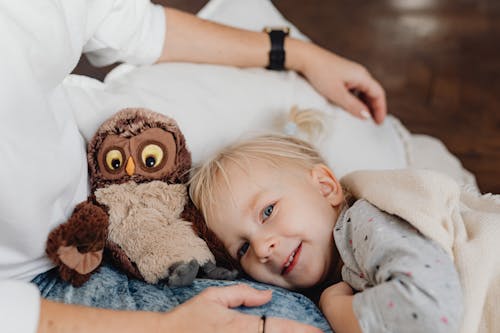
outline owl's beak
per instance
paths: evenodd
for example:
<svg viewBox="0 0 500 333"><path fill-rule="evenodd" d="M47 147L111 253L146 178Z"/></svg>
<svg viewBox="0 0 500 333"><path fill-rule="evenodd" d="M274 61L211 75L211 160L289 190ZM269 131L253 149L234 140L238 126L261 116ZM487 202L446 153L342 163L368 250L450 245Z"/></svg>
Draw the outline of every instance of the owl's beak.
<svg viewBox="0 0 500 333"><path fill-rule="evenodd" d="M134 174L135 170L135 165L133 160L132 157L129 157L127 161L126 167L125 169L128 175L131 176Z"/></svg>

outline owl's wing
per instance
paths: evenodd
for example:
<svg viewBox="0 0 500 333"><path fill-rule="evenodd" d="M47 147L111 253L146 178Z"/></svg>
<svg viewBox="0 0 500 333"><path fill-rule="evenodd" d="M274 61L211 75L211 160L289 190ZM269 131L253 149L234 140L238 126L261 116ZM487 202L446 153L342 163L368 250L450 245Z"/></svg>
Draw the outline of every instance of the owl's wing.
<svg viewBox="0 0 500 333"><path fill-rule="evenodd" d="M71 283L75 286L80 286L89 279L91 274L100 266L102 259L102 255L107 237L108 227L108 214L100 207L89 200L81 203L77 205L68 221L60 225L49 234L46 246L46 252L48 256L59 268L59 273L62 279Z"/></svg>

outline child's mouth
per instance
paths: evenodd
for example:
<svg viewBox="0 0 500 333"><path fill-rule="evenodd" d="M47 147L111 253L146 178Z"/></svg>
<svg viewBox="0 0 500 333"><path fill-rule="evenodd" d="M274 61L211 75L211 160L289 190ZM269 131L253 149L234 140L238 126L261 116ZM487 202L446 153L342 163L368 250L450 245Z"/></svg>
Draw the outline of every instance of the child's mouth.
<svg viewBox="0 0 500 333"><path fill-rule="evenodd" d="M298 258L300 254L302 245L302 241L297 248L291 253L286 262L282 270L281 275L285 275L291 272L294 267L298 261Z"/></svg>

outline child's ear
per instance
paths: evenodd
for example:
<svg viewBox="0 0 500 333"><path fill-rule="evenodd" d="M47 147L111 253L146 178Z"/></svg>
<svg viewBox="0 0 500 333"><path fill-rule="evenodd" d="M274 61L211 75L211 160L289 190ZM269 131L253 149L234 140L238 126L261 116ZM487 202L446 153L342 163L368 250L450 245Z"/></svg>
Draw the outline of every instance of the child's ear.
<svg viewBox="0 0 500 333"><path fill-rule="evenodd" d="M316 164L311 170L311 176L314 183L318 186L321 193L329 202L332 206L336 206L340 204L344 201L343 191L341 186L339 182L330 168L323 164Z"/></svg>

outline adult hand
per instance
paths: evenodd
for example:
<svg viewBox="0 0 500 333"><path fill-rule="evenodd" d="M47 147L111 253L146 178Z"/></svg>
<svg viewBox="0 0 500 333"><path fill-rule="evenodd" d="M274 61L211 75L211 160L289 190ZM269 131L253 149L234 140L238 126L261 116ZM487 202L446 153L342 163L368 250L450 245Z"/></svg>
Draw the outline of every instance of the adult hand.
<svg viewBox="0 0 500 333"><path fill-rule="evenodd" d="M255 333L259 332L260 317L252 315L247 315L231 309L235 307L242 306L252 307L262 305L270 301L273 293L269 290L264 291L255 289L243 284L224 287L212 287L207 289L187 302L181 305L168 314L172 319L164 324L165 332L171 331L180 332L237 332L242 333L246 332ZM294 332L305 332L318 333L322 331L317 328L290 320L272 317L266 319L265 326L265 333Z"/></svg>
<svg viewBox="0 0 500 333"><path fill-rule="evenodd" d="M387 113L386 100L385 91L363 66L334 54L312 43L308 43L302 48L306 50L301 56L304 60L302 61L303 65L300 71L319 92L333 102L359 118L365 119L371 116L377 124L382 123Z"/></svg>

